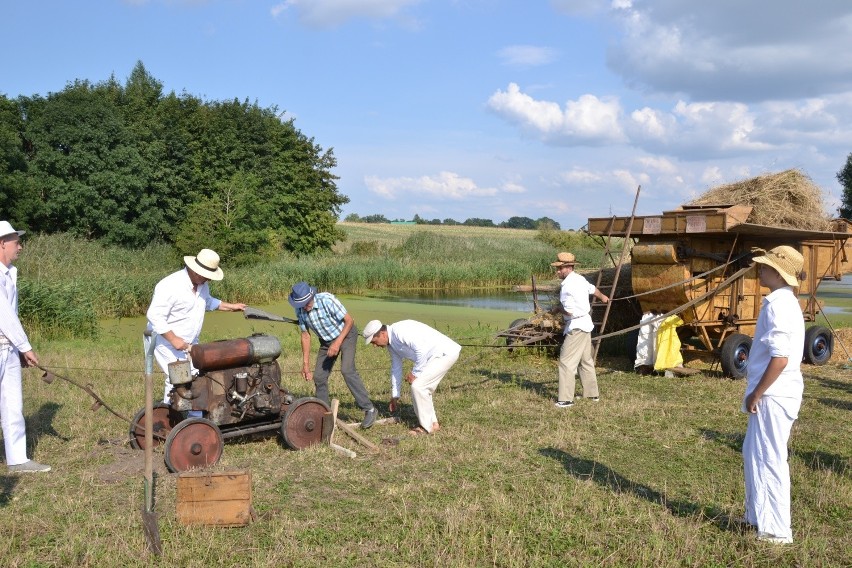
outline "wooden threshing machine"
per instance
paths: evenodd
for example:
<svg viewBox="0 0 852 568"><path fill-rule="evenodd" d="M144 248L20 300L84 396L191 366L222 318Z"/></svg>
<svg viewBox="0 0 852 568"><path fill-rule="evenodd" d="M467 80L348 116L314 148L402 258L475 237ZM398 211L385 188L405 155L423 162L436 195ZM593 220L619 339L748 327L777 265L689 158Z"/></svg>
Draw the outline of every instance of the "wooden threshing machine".
<svg viewBox="0 0 852 568"><path fill-rule="evenodd" d="M631 253L632 289L644 313L679 316L685 322L678 330L685 362L696 359L719 361L725 374L737 378L745 376L749 351L765 289L761 289L756 269L751 264L753 246L767 249L780 245L791 245L804 255L804 268L800 278L799 299L805 321L812 323L822 307L815 297L822 278L838 279L852 270L848 252L849 224L842 220L835 221L831 231L801 230L766 226L746 222L753 207L746 205L687 206L653 216L589 218L588 229L590 234L608 238L617 237L636 240ZM806 333L804 357L808 363L823 364L830 358L833 338L829 330L820 326L811 326Z"/></svg>

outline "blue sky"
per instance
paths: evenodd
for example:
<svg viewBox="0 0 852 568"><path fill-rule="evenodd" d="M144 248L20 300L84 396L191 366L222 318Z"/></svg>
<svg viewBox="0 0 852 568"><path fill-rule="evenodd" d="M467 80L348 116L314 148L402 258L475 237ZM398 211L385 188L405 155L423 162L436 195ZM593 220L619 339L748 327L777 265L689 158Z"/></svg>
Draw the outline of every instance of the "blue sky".
<svg viewBox="0 0 852 568"><path fill-rule="evenodd" d="M512 216L552 217L565 228L580 228L590 216L629 215L637 185L643 186L637 213L650 214L674 208L716 185L789 168L800 168L823 189L828 212L835 212L842 191L835 177L852 151L852 6L848 0L711 0L187 0L5 1L0 11L0 92L12 97L61 91L73 79L125 81L139 59L168 92L186 92L207 100L248 100L283 111L305 135L336 154L339 191L350 198L342 215L382 213L389 218L489 218L498 223Z"/></svg>

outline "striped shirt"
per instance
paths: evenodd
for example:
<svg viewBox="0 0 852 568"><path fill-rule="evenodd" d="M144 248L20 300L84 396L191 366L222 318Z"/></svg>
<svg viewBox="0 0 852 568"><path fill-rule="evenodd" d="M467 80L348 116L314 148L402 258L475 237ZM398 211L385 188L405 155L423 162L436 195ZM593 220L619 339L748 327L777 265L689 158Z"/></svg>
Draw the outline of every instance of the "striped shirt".
<svg viewBox="0 0 852 568"><path fill-rule="evenodd" d="M342 332L344 325L344 319L347 311L340 301L331 293L323 292L314 296L312 309L308 311L303 308L296 308L296 314L301 332L313 330L323 343L329 343L335 340Z"/></svg>

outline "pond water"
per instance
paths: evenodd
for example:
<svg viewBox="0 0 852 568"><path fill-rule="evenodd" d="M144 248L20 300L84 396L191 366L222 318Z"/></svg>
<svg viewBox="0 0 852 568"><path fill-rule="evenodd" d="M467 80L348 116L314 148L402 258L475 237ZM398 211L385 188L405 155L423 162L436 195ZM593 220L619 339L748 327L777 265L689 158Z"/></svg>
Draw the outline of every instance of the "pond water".
<svg viewBox="0 0 852 568"><path fill-rule="evenodd" d="M852 274L848 274L843 276L840 281L830 280L826 280L822 282L818 291L817 297L826 303L823 309L824 313L828 315L847 314L852 314Z"/></svg>
<svg viewBox="0 0 852 568"><path fill-rule="evenodd" d="M413 292L407 291L394 295L381 297L385 301L432 305L453 306L458 306L474 308L513 311L529 313L534 312L534 301L532 293L516 292L509 290L478 290L461 292L443 291ZM548 302L548 294L540 293L538 297L540 302Z"/></svg>

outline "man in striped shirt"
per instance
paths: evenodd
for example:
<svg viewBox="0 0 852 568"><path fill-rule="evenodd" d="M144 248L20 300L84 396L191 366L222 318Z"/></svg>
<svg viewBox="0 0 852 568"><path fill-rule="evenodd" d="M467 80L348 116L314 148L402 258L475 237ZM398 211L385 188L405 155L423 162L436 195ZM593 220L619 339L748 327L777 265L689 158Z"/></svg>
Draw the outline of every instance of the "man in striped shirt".
<svg viewBox="0 0 852 568"><path fill-rule="evenodd" d="M355 367L355 357L358 334L353 318L335 296L327 292L317 293L316 289L305 282L299 282L292 287L288 300L295 309L299 327L301 331L301 343L303 359L302 374L306 381L313 380L316 391L316 397L329 404L328 379L335 362L340 357L342 375L359 408L366 413L360 427L365 429L372 427L379 413L372 402L360 376ZM321 341L313 373L310 369L310 352L311 340L310 331L314 332Z"/></svg>

